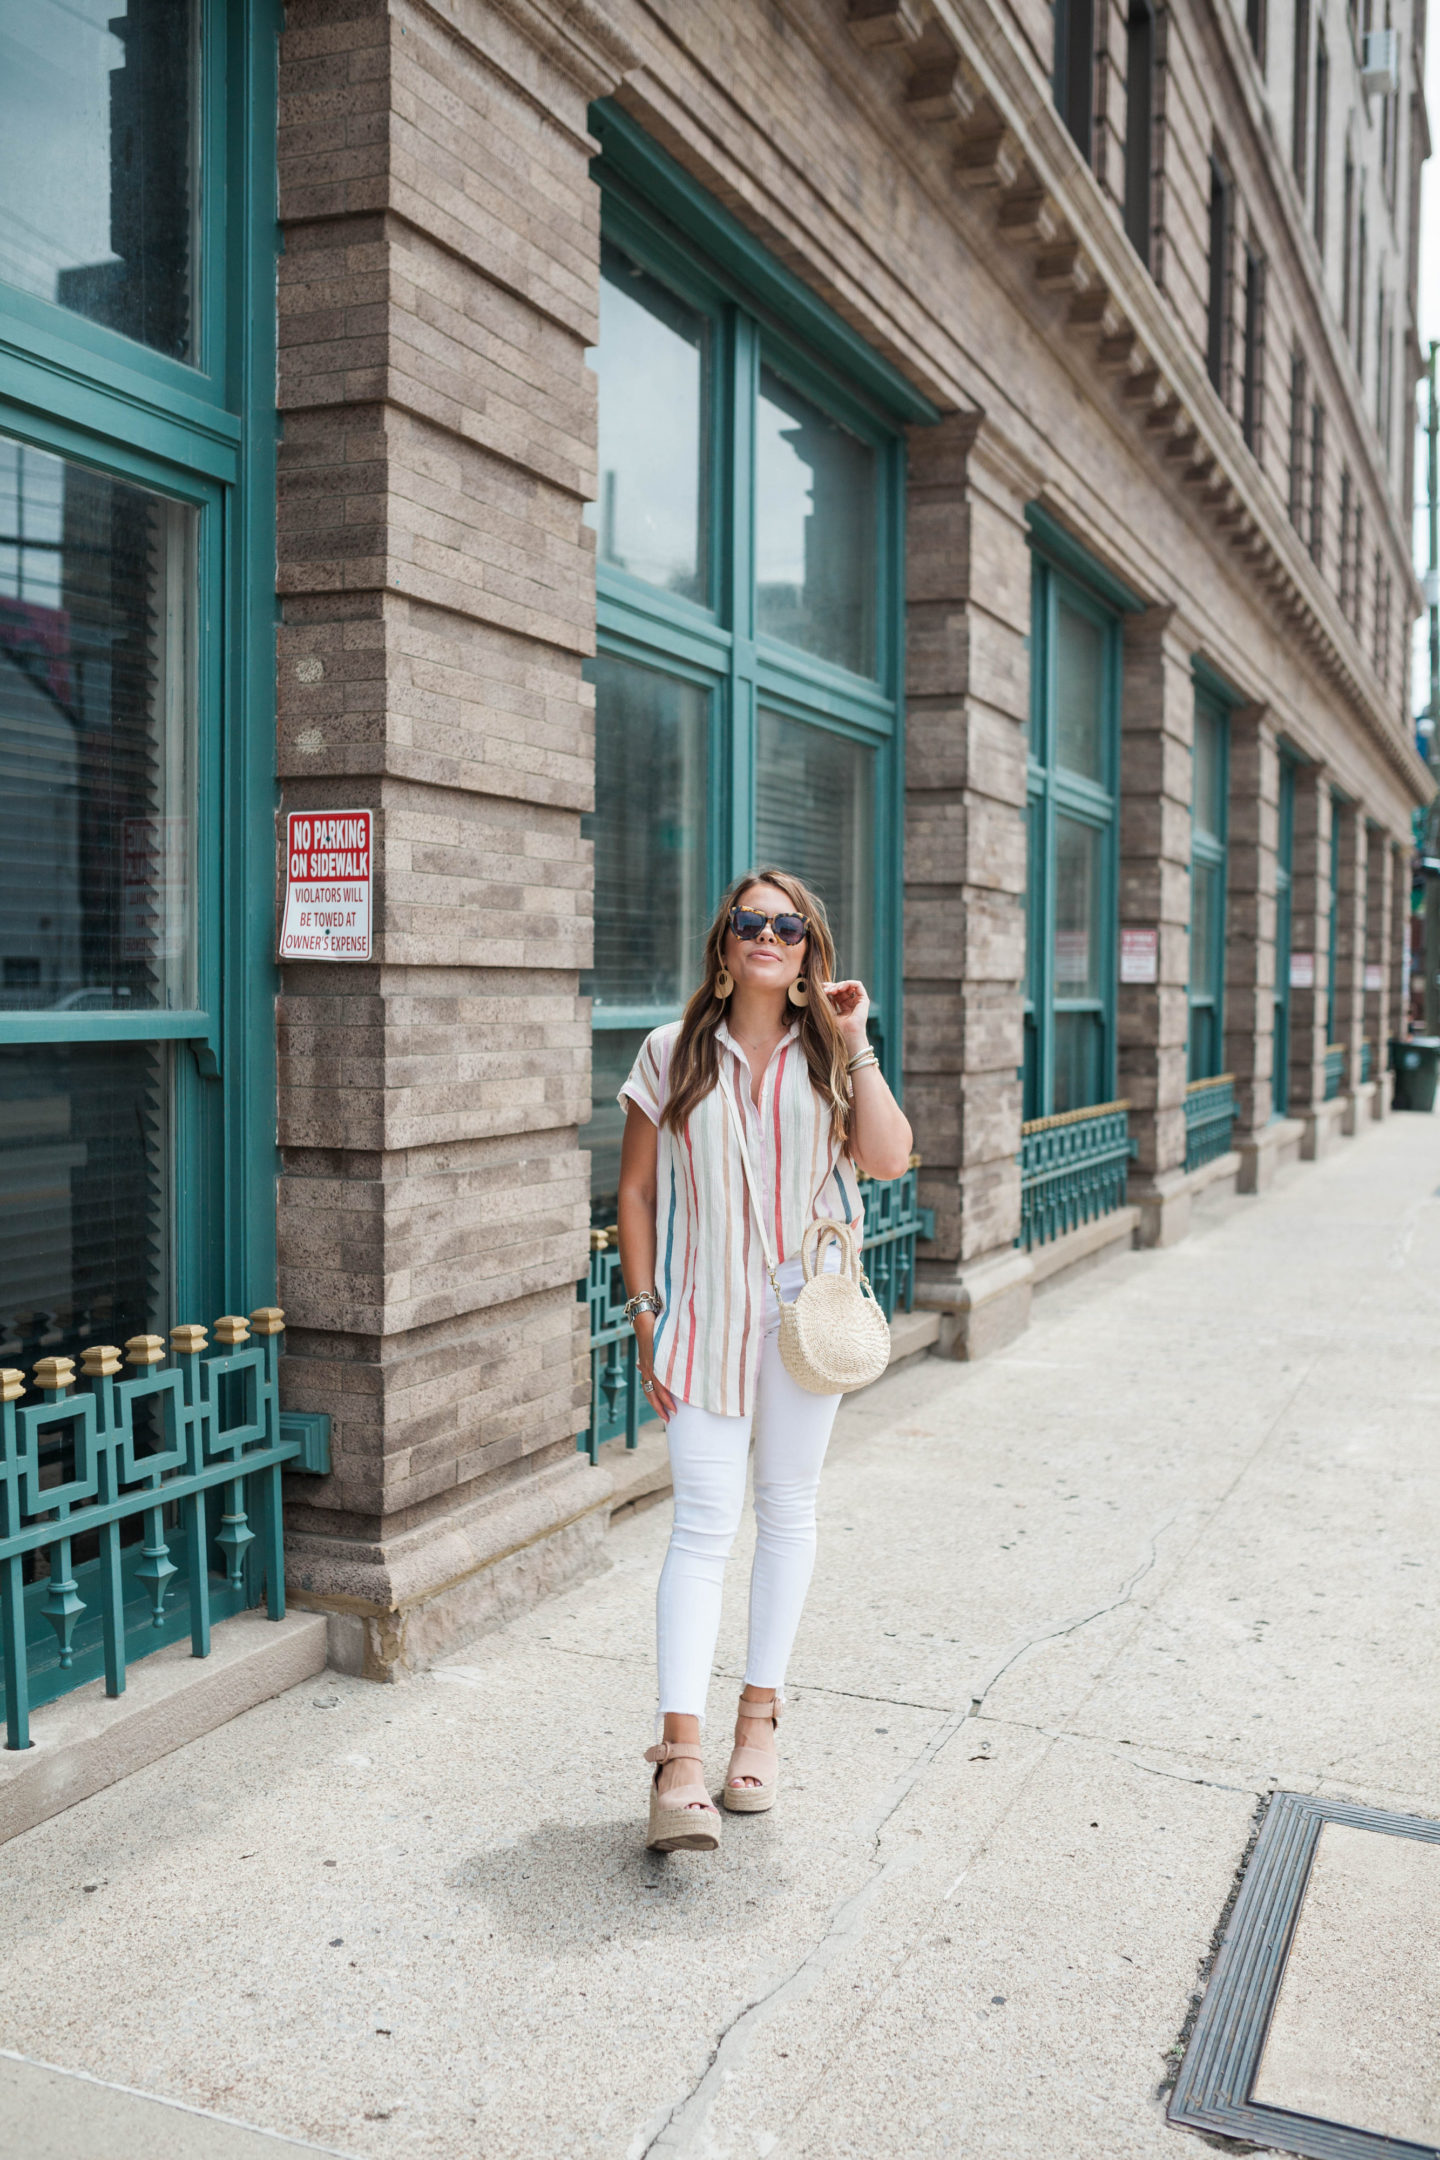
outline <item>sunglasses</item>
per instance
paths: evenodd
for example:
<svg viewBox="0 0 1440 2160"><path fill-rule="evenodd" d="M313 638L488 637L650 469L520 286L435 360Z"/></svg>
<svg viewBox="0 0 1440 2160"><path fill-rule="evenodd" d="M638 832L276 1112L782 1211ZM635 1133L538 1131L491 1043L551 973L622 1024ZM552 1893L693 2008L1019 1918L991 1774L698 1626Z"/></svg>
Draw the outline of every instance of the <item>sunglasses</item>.
<svg viewBox="0 0 1440 2160"><path fill-rule="evenodd" d="M768 924L776 937L784 945L793 946L803 943L808 933L808 918L798 913L784 912L770 915L758 910L736 906L729 912L730 927L738 939L744 942L755 941Z"/></svg>

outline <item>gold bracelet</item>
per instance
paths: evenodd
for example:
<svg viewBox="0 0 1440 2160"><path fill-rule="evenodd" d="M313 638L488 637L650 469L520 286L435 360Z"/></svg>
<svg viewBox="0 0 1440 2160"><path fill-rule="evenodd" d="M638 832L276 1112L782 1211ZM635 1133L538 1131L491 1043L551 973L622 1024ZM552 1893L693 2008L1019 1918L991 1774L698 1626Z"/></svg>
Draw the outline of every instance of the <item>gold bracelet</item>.
<svg viewBox="0 0 1440 2160"><path fill-rule="evenodd" d="M880 1061L873 1047L867 1047L847 1064L847 1074L852 1075L857 1071L871 1065L879 1065Z"/></svg>

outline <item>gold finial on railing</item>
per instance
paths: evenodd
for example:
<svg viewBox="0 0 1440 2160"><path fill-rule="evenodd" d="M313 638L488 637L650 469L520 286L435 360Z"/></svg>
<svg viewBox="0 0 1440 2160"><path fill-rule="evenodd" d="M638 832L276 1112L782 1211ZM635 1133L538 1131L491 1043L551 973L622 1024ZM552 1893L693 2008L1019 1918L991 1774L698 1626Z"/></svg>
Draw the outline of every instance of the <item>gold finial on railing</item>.
<svg viewBox="0 0 1440 2160"><path fill-rule="evenodd" d="M249 1338L250 1331L248 1321L244 1316L227 1315L219 1317L214 1325L214 1333L217 1341L229 1347L237 1347L244 1344Z"/></svg>
<svg viewBox="0 0 1440 2160"><path fill-rule="evenodd" d="M911 1152L909 1159L909 1168L913 1170L922 1167L923 1158L919 1152Z"/></svg>
<svg viewBox="0 0 1440 2160"><path fill-rule="evenodd" d="M171 1350L180 1355L196 1355L207 1347L207 1334L204 1327L194 1324L186 1324L173 1328L170 1332Z"/></svg>
<svg viewBox="0 0 1440 2160"><path fill-rule="evenodd" d="M143 1368L162 1362L165 1355L165 1344L163 1336L145 1334L127 1339L125 1346L126 1361L129 1365Z"/></svg>
<svg viewBox="0 0 1440 2160"><path fill-rule="evenodd" d="M589 1234L589 1245L591 1253L598 1253L610 1249L613 1238L618 1245L618 1225L607 1228L592 1228Z"/></svg>
<svg viewBox="0 0 1440 2160"><path fill-rule="evenodd" d="M16 1401L25 1393L23 1369L0 1368L0 1402Z"/></svg>
<svg viewBox="0 0 1440 2160"><path fill-rule="evenodd" d="M114 1376L121 1371L121 1354L119 1346L105 1344L86 1347L81 1354L81 1370L84 1377L90 1378Z"/></svg>
<svg viewBox="0 0 1440 2160"><path fill-rule="evenodd" d="M74 1360L65 1356L52 1356L38 1361L33 1368L35 1383L43 1391L54 1391L66 1389L74 1385Z"/></svg>
<svg viewBox="0 0 1440 2160"><path fill-rule="evenodd" d="M270 1336L285 1332L285 1317L283 1309L276 1307L262 1307L249 1314L250 1326L256 1336Z"/></svg>

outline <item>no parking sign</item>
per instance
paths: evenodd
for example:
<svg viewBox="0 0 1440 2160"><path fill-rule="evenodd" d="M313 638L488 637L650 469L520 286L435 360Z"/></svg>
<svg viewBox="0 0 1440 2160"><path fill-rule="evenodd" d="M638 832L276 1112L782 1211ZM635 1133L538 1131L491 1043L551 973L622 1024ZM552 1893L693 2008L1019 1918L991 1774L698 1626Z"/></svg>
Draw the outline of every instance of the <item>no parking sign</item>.
<svg viewBox="0 0 1440 2160"><path fill-rule="evenodd" d="M279 949L279 958L361 962L371 958L373 812L365 809L287 814L285 899Z"/></svg>

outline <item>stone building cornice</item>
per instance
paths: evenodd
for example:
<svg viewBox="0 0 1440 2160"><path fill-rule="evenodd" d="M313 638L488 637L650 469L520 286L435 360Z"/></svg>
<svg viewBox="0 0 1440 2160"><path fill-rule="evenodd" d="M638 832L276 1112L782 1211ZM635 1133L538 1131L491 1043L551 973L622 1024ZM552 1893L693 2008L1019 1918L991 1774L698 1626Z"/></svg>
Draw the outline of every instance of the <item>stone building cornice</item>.
<svg viewBox="0 0 1440 2160"><path fill-rule="evenodd" d="M1252 584L1263 590L1317 667L1351 706L1376 749L1415 801L1430 794L1430 778L1403 732L1376 671L1235 426L1166 300L1134 254L1107 199L1054 108L1049 88L990 0L843 0L853 38L866 50L899 50L909 67L903 102L917 129L947 128L953 139L955 185L992 196L997 237L1027 257L1037 289L1066 303L1066 328L1131 413L1163 464L1181 482L1218 536L1236 551ZM1413 594L1413 577L1402 554L1400 562Z"/></svg>

